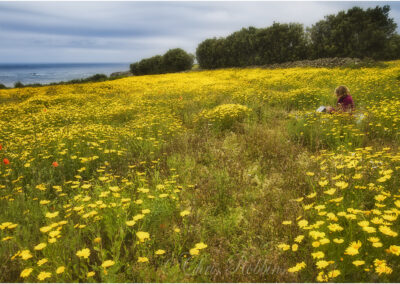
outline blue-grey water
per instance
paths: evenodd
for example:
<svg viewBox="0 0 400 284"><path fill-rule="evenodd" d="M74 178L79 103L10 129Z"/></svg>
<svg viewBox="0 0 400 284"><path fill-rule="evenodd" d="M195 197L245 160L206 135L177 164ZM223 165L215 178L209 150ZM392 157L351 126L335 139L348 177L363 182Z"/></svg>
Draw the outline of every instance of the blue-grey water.
<svg viewBox="0 0 400 284"><path fill-rule="evenodd" d="M32 84L37 83L46 84L54 82L67 81L74 79L82 79L99 73L109 75L114 72L123 71L129 71L129 63L47 63L43 64L35 63L24 64L20 63L16 64L5 64L0 63L0 83L5 85L8 87L12 87L18 81L24 84Z"/></svg>

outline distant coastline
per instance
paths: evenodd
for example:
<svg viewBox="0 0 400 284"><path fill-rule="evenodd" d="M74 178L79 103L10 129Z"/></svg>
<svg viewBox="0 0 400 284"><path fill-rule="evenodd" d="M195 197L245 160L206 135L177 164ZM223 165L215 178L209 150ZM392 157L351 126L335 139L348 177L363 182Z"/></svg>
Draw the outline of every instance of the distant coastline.
<svg viewBox="0 0 400 284"><path fill-rule="evenodd" d="M8 87L14 87L15 83L19 82L25 85L43 84L42 85L62 82L73 81L87 78L97 74L102 74L109 76L113 73L123 73L129 70L129 63L0 63L0 83Z"/></svg>

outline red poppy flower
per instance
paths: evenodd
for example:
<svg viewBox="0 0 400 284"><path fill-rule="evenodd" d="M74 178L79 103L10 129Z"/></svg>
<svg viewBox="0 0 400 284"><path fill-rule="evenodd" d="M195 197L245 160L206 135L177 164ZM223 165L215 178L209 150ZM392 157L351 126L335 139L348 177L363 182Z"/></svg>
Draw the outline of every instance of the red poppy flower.
<svg viewBox="0 0 400 284"><path fill-rule="evenodd" d="M6 165L10 164L10 161L6 158L4 158L3 161L4 164Z"/></svg>
<svg viewBox="0 0 400 284"><path fill-rule="evenodd" d="M2 150L2 145L0 143L0 150Z"/></svg>
<svg viewBox="0 0 400 284"><path fill-rule="evenodd" d="M53 161L52 166L57 167L60 165L56 162L54 162Z"/></svg>

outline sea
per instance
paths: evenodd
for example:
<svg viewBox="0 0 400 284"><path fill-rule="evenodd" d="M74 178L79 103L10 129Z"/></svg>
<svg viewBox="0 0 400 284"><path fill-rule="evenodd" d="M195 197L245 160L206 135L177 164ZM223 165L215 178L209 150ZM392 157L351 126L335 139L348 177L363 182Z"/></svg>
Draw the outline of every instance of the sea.
<svg viewBox="0 0 400 284"><path fill-rule="evenodd" d="M13 87L16 82L20 82L24 84L36 84L34 83L46 84L55 82L68 81L74 79L80 79L89 77L95 74L104 74L108 76L112 73L122 71L129 71L129 63L31 63L27 64L21 63L0 63L0 84L3 84L8 87Z"/></svg>

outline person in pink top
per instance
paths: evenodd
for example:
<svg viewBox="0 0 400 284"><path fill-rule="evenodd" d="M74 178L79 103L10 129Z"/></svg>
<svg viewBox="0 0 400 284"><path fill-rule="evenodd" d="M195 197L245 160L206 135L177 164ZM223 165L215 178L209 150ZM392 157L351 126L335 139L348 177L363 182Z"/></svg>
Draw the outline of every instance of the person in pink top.
<svg viewBox="0 0 400 284"><path fill-rule="evenodd" d="M339 112L347 112L352 113L355 109L354 103L349 90L346 86L339 86L335 89L335 93L338 99L336 108L334 108L329 106L325 109L328 113Z"/></svg>

